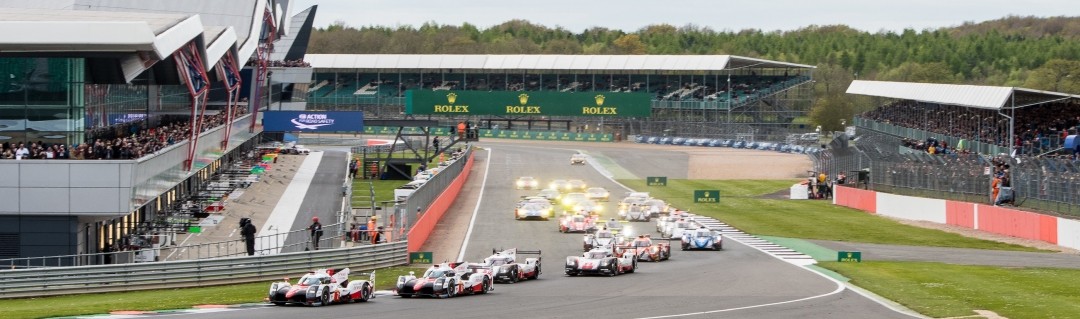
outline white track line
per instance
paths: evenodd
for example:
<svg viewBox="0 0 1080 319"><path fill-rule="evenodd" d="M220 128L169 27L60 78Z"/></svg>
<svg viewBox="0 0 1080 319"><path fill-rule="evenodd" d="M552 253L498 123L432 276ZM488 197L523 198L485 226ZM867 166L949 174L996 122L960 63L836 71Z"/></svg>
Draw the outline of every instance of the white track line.
<svg viewBox="0 0 1080 319"><path fill-rule="evenodd" d="M306 156L280 198L258 234L262 236L271 235L270 231L288 232L291 228L301 207L303 201L321 162L324 152L313 152ZM277 254L285 242L287 236L276 236L269 238L271 247L277 247L269 249L268 254ZM256 250L260 252L263 241L256 241Z"/></svg>
<svg viewBox="0 0 1080 319"><path fill-rule="evenodd" d="M734 311L772 306L793 303L825 297L839 293L848 288L846 284L836 279L807 267L793 264L786 261L780 257L769 253L759 248L744 243L737 239L732 239L751 248L783 261L784 263L799 267L833 282L837 285L837 289L828 293L793 300L764 304L699 312L649 317L636 318L639 319L652 319L669 318L691 316ZM895 312L917 318L925 318L923 317L914 315L906 311L897 308L861 291L861 289L848 289L858 294ZM595 162L590 155L587 162L599 173L607 178L614 183L629 191L634 191L633 189L619 182L604 169L599 168L600 164ZM585 153L578 150L576 151L580 153Z"/></svg>
<svg viewBox="0 0 1080 319"><path fill-rule="evenodd" d="M483 196L486 185L488 174L493 157L493 149L489 147L485 148L488 152L486 160L484 175L481 186L480 192L477 198L477 202L472 215L467 232L462 243L459 254L456 261L460 261L464 260L464 256L477 218L478 212L480 209ZM462 172L466 174L470 172Z"/></svg>

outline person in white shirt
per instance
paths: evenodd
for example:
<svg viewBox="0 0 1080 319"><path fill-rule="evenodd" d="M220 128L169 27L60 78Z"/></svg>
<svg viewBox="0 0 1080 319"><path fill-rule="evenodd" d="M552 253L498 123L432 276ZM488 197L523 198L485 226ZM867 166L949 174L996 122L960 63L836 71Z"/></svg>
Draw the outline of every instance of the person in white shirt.
<svg viewBox="0 0 1080 319"><path fill-rule="evenodd" d="M29 149L27 149L23 143L20 143L18 148L16 149L15 154L15 158L16 160L20 160L24 158L24 157L28 157L30 153Z"/></svg>

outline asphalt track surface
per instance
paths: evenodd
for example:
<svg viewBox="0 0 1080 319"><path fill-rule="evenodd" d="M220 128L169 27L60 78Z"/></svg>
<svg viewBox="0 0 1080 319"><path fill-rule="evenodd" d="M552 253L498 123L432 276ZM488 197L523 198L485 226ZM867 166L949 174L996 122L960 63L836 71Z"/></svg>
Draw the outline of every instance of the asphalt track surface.
<svg viewBox="0 0 1080 319"><path fill-rule="evenodd" d="M591 186L600 186L612 191L612 200L606 205L605 218L614 215L612 211L625 192L621 187L589 166L570 166L568 162L573 146L566 149L549 146L500 144L490 144L491 152L477 152L475 169L490 169L487 184L464 255L467 261L476 261L491 254L491 248L539 249L543 251L543 272L539 280L497 285L490 294L446 299L417 298L405 299L394 296L381 296L367 303L318 307L258 307L241 310L195 314L193 318L465 318L504 317L527 318L882 318L910 318L849 290L831 279L729 240L722 251L673 251L671 260L657 263L641 262L636 273L612 277L566 277L562 272L565 257L582 253L582 235L558 233L555 221L514 221L512 214L513 205L521 195L532 195L535 191L513 190L512 183L516 177L528 175L540 178L544 184L555 178L581 178ZM638 232L654 230L654 223L631 223ZM473 214L472 208L462 211L451 211L450 214Z"/></svg>
<svg viewBox="0 0 1080 319"><path fill-rule="evenodd" d="M323 225L337 224L337 212L341 210L343 186L347 172L346 151L326 150L304 198L293 224L289 229L303 229L309 227L312 222L312 217L318 217ZM306 232L290 235L286 240L286 245L293 248L292 244L310 242L310 234ZM286 251L302 251L301 246ZM329 229L324 229L324 235L330 235ZM322 240L322 246L328 246L328 241Z"/></svg>

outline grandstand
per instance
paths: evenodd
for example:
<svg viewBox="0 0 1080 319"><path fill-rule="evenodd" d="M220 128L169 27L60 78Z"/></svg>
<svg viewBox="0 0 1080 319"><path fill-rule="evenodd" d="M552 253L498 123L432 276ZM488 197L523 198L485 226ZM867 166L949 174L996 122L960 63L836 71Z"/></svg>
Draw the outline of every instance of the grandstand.
<svg viewBox="0 0 1080 319"><path fill-rule="evenodd" d="M1017 195L1013 205L1080 216L1080 163L1074 150L1063 148L1066 137L1076 135L1080 119L1080 97L1061 93L1006 87L866 81L854 81L847 93L874 97L880 107L855 117L856 132L852 145L846 143L848 136L839 136L827 151L812 156L818 170L834 175L840 172L869 171L869 187L880 191L926 197L959 200L991 204L992 181L996 176L1005 187L1011 187Z"/></svg>
<svg viewBox="0 0 1080 319"><path fill-rule="evenodd" d="M305 58L315 70L307 95L308 108L313 109L340 110L363 110L372 118L393 118L403 116L407 90L451 91L455 90L500 92L507 91L646 93L651 96L652 115L647 118L581 118L555 117L550 120L569 120L575 128L601 129L608 133L665 135L665 133L701 137L732 137L749 126L751 132L781 140L789 130L806 131L805 127L791 124L808 113L810 103L812 66L727 55L705 56L626 55L622 56L600 55L378 55L308 54ZM473 119L487 126L497 123L512 125L521 118L478 117Z"/></svg>
<svg viewBox="0 0 1080 319"><path fill-rule="evenodd" d="M192 0L179 5L163 1L84 0L35 2L2 0L0 14L7 31L0 35L0 160L0 203L0 259L92 254L104 251L137 249L142 235L167 236L162 225L177 219L174 210L217 173L253 149L260 133L254 121L259 91L265 82L266 64L241 69L250 56L256 61L267 61L269 49L284 21L290 3L271 0L220 1Z"/></svg>

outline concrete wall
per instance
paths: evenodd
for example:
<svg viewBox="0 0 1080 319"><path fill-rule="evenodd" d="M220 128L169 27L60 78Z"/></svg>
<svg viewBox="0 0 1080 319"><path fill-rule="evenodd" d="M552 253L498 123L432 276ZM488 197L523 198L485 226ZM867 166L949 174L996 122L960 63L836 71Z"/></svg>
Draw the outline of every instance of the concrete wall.
<svg viewBox="0 0 1080 319"><path fill-rule="evenodd" d="M848 187L836 187L834 191L834 204L899 218L934 222L981 230L993 233L1021 238L1038 240L1080 250L1080 221L1019 210L1011 208L964 202L897 195L864 190ZM872 193L874 199L870 200L867 195Z"/></svg>

